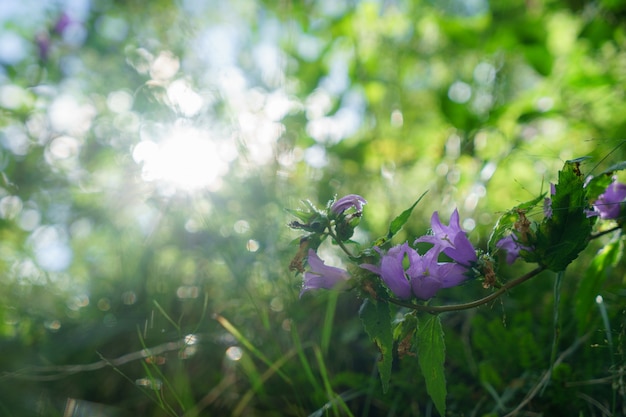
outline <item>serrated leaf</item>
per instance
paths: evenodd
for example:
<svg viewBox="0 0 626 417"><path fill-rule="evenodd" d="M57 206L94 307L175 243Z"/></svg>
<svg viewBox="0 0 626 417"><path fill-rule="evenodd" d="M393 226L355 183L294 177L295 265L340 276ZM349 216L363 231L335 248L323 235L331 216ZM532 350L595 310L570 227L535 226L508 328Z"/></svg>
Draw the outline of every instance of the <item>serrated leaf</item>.
<svg viewBox="0 0 626 417"><path fill-rule="evenodd" d="M391 314L389 304L380 300L374 301L375 300L366 299L361 306L359 312L359 316L368 335L378 348L381 355L377 363L378 370L380 376L383 393L388 391L393 359L392 354L393 344L393 340L391 320Z"/></svg>
<svg viewBox="0 0 626 417"><path fill-rule="evenodd" d="M575 309L574 310L578 328L580 334L584 333L589 322L589 317L595 303L595 300L609 274L608 272L620 261L622 255L623 245L622 240L620 239L608 244L600 250L589 265L579 283L579 285L574 297Z"/></svg>
<svg viewBox="0 0 626 417"><path fill-rule="evenodd" d="M439 316L433 316L428 319L424 325L418 328L417 337L417 343L418 361L426 383L426 388L428 393L432 399L440 415L445 417L446 407L446 397L447 393L444 369L445 351L444 335Z"/></svg>
<svg viewBox="0 0 626 417"><path fill-rule="evenodd" d="M404 211L391 222L388 233L386 237L388 240L390 239L401 230L404 225L409 219L412 212L415 207L421 200L425 195L428 192L426 191L407 209Z"/></svg>
<svg viewBox="0 0 626 417"><path fill-rule="evenodd" d="M552 197L552 216L543 220L537 233L536 241L532 242L537 259L550 270L557 272L563 271L578 255L588 244L593 222L592 218L587 217L586 212L588 201L583 176L579 170L580 160L566 162L563 168L559 173L559 179L555 187L555 193Z"/></svg>

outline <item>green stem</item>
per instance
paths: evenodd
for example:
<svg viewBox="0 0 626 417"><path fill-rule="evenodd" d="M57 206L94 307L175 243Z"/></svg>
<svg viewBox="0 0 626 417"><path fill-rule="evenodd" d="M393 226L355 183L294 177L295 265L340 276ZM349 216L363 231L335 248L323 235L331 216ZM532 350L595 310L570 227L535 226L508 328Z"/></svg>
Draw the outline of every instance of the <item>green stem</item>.
<svg viewBox="0 0 626 417"><path fill-rule="evenodd" d="M328 226L328 234L340 247L351 259L356 259L355 257L345 245L343 242L341 242L333 232L330 226Z"/></svg>
<svg viewBox="0 0 626 417"><path fill-rule="evenodd" d="M620 229L622 227L618 225L610 229L604 230L606 231L599 232L590 236L590 240L601 237L602 236L606 234L608 234Z"/></svg>
<svg viewBox="0 0 626 417"><path fill-rule="evenodd" d="M385 300L391 303L419 311L424 311L433 314L437 314L445 312L464 310L474 308L494 300L512 288L519 285L542 272L547 268L540 266L520 277L508 282L495 292L481 299L467 303L443 306L432 306L415 304L392 298L385 298Z"/></svg>

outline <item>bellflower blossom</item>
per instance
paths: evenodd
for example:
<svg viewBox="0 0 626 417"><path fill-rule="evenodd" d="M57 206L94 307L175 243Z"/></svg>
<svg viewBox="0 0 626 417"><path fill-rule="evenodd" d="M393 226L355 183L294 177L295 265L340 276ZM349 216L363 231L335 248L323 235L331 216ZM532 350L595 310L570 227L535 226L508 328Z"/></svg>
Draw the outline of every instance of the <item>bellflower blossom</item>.
<svg viewBox="0 0 626 417"><path fill-rule="evenodd" d="M453 263L439 263L437 260L441 247L434 247L422 256L405 242L404 244L393 247L382 257L380 266L362 263L361 267L379 275L384 282L394 295L401 299L409 299L412 295L424 300L432 298L439 289L457 286L467 279L467 269L461 265ZM407 262L405 267L405 258Z"/></svg>
<svg viewBox="0 0 626 417"><path fill-rule="evenodd" d="M601 219L619 219L623 206L626 201L626 184L620 183L614 180L607 188L604 193L599 196L593 205L594 211L598 213Z"/></svg>
<svg viewBox="0 0 626 417"><path fill-rule="evenodd" d="M410 265L418 261L419 257L418 253L413 249L409 247L408 242L403 244L395 246L389 249L387 253L382 256L380 267L375 265L367 264L361 264L360 266L380 276L388 288L398 297L402 299L407 299L411 297L411 287L404 266L404 259L407 258Z"/></svg>
<svg viewBox="0 0 626 417"><path fill-rule="evenodd" d="M510 264L514 263L520 255L520 250L530 251L532 249L520 244L517 240L515 235L511 234L499 240L496 244L497 248L505 250L507 254L506 257L506 263Z"/></svg>
<svg viewBox="0 0 626 417"><path fill-rule="evenodd" d="M425 300L432 298L439 289L445 288L449 288L460 285L464 281L469 278L467 274L467 268L459 264L447 262L439 263L437 259L440 252L437 247L433 247L420 258L420 262L413 263L406 273L411 277L411 287L414 295L419 298Z"/></svg>
<svg viewBox="0 0 626 417"><path fill-rule="evenodd" d="M304 274L302 291L300 293L300 297L307 291L315 289L331 289L347 281L350 277L347 271L340 268L325 265L324 261L320 258L314 250L309 249L308 256L308 264L310 267L310 271L306 271Z"/></svg>
<svg viewBox="0 0 626 417"><path fill-rule="evenodd" d="M424 242L431 243L442 250L443 253L458 263L465 266L469 266L477 261L476 251L467 237L466 233L460 227L458 210L455 209L450 218L449 226L445 226L441 222L437 211L434 212L431 218L431 224L432 234L418 238L415 242Z"/></svg>
<svg viewBox="0 0 626 417"><path fill-rule="evenodd" d="M348 209L354 207L358 213L362 212L363 205L367 204L367 202L362 196L354 194L350 194L341 198L334 203L331 207L331 211L337 215L341 214Z"/></svg>

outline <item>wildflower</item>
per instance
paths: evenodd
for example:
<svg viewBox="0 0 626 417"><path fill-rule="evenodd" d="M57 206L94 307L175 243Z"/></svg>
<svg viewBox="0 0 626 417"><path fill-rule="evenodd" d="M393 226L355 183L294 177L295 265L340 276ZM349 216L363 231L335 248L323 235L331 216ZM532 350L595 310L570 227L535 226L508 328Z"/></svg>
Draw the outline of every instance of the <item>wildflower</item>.
<svg viewBox="0 0 626 417"><path fill-rule="evenodd" d="M520 256L520 250L524 250L529 251L531 248L524 246L519 243L515 235L511 234L499 240L496 244L496 248L502 249L506 251L506 263L510 264L514 263L516 259Z"/></svg>
<svg viewBox="0 0 626 417"><path fill-rule="evenodd" d="M442 250L442 252L456 262L465 266L469 266L477 261L476 251L467 237L466 233L460 227L458 210L455 209L450 218L449 226L446 226L441 223L437 210L433 214L431 220L432 235L429 235L418 238L415 242L424 242L431 243Z"/></svg>
<svg viewBox="0 0 626 417"><path fill-rule="evenodd" d="M400 299L407 299L411 297L411 286L409 282L409 278L406 274L404 263L404 258L408 256L409 264L413 264L419 260L419 254L413 249L409 247L408 242L404 244L392 247L386 254L382 256L380 267L369 264L362 264L361 267L375 273L380 276L388 288Z"/></svg>
<svg viewBox="0 0 626 417"><path fill-rule="evenodd" d="M337 215L341 214L349 208L354 207L357 213L361 213L362 211L363 205L367 204L367 201L361 196L354 194L350 194L341 198L334 203L331 207L331 211Z"/></svg>
<svg viewBox="0 0 626 417"><path fill-rule="evenodd" d="M315 289L331 289L347 281L350 277L347 271L340 268L325 265L324 261L320 258L314 250L309 249L308 254L308 264L311 270L304 273L303 286L299 296L301 296L307 291Z"/></svg>
<svg viewBox="0 0 626 417"><path fill-rule="evenodd" d="M37 48L38 53L40 60L44 62L47 61L50 53L51 45L51 41L49 35L45 33L40 33L35 36L35 41Z"/></svg>
<svg viewBox="0 0 626 417"><path fill-rule="evenodd" d="M544 214L546 218L551 218L553 213L552 208L552 198L548 197L544 199L544 204L543 208ZM556 188L555 184L551 183L550 184L550 194L551 196L556 194Z"/></svg>
<svg viewBox="0 0 626 417"><path fill-rule="evenodd" d="M467 268L459 264L447 262L439 263L438 258L442 247L436 246L432 248L422 256L405 242L404 244L393 247L382 257L380 267L368 264L362 264L361 267L379 275L391 292L400 299L409 299L413 295L418 298L426 300L432 298L438 290L459 285L468 278Z"/></svg>
<svg viewBox="0 0 626 417"><path fill-rule="evenodd" d="M620 183L614 180L607 188L604 193L600 195L594 203L593 206L595 212L599 213L600 218L605 219L617 219L620 217L620 213L626 199L626 184Z"/></svg>
<svg viewBox="0 0 626 417"><path fill-rule="evenodd" d="M54 32L62 35L68 28L70 26L75 23L71 17L67 14L66 13L62 13L55 24L54 28Z"/></svg>
<svg viewBox="0 0 626 417"><path fill-rule="evenodd" d="M420 262L413 263L407 272L411 279L411 288L414 295L418 298L425 300L432 298L438 290L445 288L449 288L460 285L464 281L470 277L467 275L468 269L461 265L456 263L445 262L441 263L437 261L439 253L438 247L433 247L420 258Z"/></svg>

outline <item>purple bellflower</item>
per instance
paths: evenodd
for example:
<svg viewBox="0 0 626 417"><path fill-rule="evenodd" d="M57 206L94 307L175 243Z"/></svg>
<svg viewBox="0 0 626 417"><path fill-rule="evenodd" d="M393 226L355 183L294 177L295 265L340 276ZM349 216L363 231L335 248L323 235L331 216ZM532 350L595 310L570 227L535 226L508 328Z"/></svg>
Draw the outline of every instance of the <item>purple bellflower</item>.
<svg viewBox="0 0 626 417"><path fill-rule="evenodd" d="M455 209L450 218L449 226L446 226L441 223L437 210L433 214L431 220L432 235L427 235L419 238L414 242L424 242L431 243L440 249L446 255L458 263L467 267L476 262L477 258L476 251L467 237L466 233L460 227L458 210Z"/></svg>
<svg viewBox="0 0 626 417"><path fill-rule="evenodd" d="M309 249L308 256L308 264L311 270L304 273L302 289L300 293L300 297L307 291L321 288L326 289L332 289L348 280L351 277L347 271L340 268L325 265L324 261L320 258L314 250Z"/></svg>
<svg viewBox="0 0 626 417"><path fill-rule="evenodd" d="M496 244L496 248L503 249L506 253L506 261L508 264L512 264L519 258L520 254L520 250L530 251L531 248L521 245L517 240L515 235L511 234L499 240Z"/></svg>
<svg viewBox="0 0 626 417"><path fill-rule="evenodd" d="M391 248L382 258L380 266L362 263L361 267L379 275L388 288L400 299L409 299L412 295L424 300L432 298L439 289L457 286L467 279L467 267L454 263L441 263L437 261L441 248L436 246L432 248L422 256L406 243Z"/></svg>
<svg viewBox="0 0 626 417"><path fill-rule="evenodd" d="M620 213L624 204L626 201L626 184L620 183L614 180L607 188L604 193L600 195L593 205L594 211L599 214L601 219L616 219L620 217Z"/></svg>
<svg viewBox="0 0 626 417"><path fill-rule="evenodd" d="M380 267L375 265L367 264L361 264L360 266L380 276L385 284L395 295L401 299L407 299L411 297L411 286L404 265L405 258L407 258L410 265L419 260L419 254L413 249L409 247L408 243L395 246L389 249L387 253L382 256Z"/></svg>
<svg viewBox="0 0 626 417"><path fill-rule="evenodd" d="M440 252L436 246L429 250L420 258L420 262L417 262L411 265L407 273L411 278L411 287L414 295L419 298L425 300L432 298L439 289L453 287L459 285L468 278L467 274L467 268L459 264L447 262L441 263L437 261L438 256Z"/></svg>
<svg viewBox="0 0 626 417"><path fill-rule="evenodd" d="M337 200L331 207L331 211L336 214L339 215L348 209L354 207L358 213L362 212L363 205L367 204L367 201L361 196L354 194L349 194Z"/></svg>

